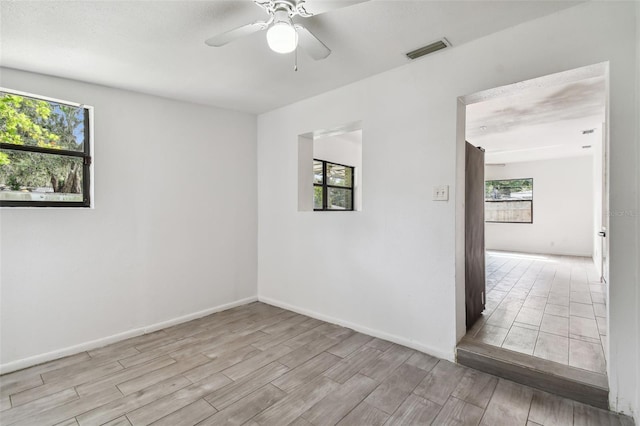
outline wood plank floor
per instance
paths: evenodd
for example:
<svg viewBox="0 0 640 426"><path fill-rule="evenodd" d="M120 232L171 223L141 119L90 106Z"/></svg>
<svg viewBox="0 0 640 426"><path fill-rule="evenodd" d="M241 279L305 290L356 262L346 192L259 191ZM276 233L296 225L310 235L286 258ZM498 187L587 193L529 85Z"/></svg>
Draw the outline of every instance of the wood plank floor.
<svg viewBox="0 0 640 426"><path fill-rule="evenodd" d="M261 303L253 303L149 334L9 374L0 377L0 424L7 425L279 425L509 425L633 425L632 419L558 397L417 352L408 348Z"/></svg>

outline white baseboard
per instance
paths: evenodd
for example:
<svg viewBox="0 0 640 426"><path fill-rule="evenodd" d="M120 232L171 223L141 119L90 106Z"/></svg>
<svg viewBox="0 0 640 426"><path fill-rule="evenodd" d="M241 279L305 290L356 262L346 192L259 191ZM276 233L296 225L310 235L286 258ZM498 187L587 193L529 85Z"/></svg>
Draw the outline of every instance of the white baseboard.
<svg viewBox="0 0 640 426"><path fill-rule="evenodd" d="M243 299L168 320L105 337L49 352L18 360L2 364L0 364L0 374L4 374L26 368L46 362L97 348L119 341L160 330L174 325L186 322L218 312L257 301L258 297L255 296Z"/></svg>
<svg viewBox="0 0 640 426"><path fill-rule="evenodd" d="M316 312L294 306L268 297L258 296L258 301L288 310L317 319L323 321L349 328L367 335L396 343L439 358L451 361L455 361L455 356L454 349L450 352L446 352L403 337L391 334L364 326L346 321Z"/></svg>

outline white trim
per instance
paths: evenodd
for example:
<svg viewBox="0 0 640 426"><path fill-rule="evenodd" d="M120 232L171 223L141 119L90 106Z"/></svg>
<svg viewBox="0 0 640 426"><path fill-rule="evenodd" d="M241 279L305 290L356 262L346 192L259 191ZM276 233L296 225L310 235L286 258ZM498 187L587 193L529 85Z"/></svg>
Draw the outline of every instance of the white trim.
<svg viewBox="0 0 640 426"><path fill-rule="evenodd" d="M5 374L57 359L100 347L129 338L149 333L175 325L199 318L218 312L257 301L258 297L254 296L211 308L142 327L72 346L14 361L3 364L0 364L0 374Z"/></svg>
<svg viewBox="0 0 640 426"><path fill-rule="evenodd" d="M329 316L313 311L293 306L286 303L268 297L258 296L258 301L288 310L317 319L323 321L349 328L362 333L408 347L433 356L450 361L455 362L455 354L453 349L449 354L440 350L403 337L391 334Z"/></svg>

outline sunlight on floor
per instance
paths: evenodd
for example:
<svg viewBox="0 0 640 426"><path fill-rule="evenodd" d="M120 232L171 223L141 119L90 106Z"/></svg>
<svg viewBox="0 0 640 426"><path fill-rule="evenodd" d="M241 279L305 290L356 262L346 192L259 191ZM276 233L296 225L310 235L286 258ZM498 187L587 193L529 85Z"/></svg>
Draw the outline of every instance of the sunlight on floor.
<svg viewBox="0 0 640 426"><path fill-rule="evenodd" d="M558 261L547 256L539 254L531 254L515 253L496 251L486 250L487 254L493 257L505 258L514 259L527 259L545 262L553 263L557 263Z"/></svg>

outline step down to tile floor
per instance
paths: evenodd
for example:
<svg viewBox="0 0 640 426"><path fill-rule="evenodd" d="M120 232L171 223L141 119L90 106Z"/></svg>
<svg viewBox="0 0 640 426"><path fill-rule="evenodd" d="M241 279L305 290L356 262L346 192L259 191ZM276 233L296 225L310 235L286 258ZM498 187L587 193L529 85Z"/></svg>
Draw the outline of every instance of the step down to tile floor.
<svg viewBox="0 0 640 426"><path fill-rule="evenodd" d="M603 409L608 409L608 383L605 375L588 371L485 344L463 339L457 346L457 363L519 383Z"/></svg>

